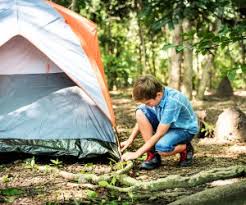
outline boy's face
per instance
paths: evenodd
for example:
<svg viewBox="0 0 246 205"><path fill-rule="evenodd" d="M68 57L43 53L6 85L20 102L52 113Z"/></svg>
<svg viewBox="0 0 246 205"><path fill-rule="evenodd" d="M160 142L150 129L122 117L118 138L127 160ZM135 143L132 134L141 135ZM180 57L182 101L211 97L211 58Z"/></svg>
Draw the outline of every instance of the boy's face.
<svg viewBox="0 0 246 205"><path fill-rule="evenodd" d="M162 92L158 92L155 98L154 99L150 99L141 101L141 103L142 103L148 106L152 107L157 106L160 102L163 96L163 93Z"/></svg>

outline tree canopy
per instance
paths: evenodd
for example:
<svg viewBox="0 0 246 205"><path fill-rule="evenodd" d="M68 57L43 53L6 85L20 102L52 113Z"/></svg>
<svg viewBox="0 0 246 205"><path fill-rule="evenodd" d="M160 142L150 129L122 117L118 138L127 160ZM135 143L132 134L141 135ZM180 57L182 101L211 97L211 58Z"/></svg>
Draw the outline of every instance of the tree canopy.
<svg viewBox="0 0 246 205"><path fill-rule="evenodd" d="M72 9L96 23L98 27L99 41L105 69L108 80L109 88L113 89L131 86L137 76L148 73L150 73L158 77L163 83L168 84L169 75L174 63L171 57L179 54L179 66L180 78L178 78L180 85L184 84L184 79L191 74L192 90L198 90L201 83L205 66L209 77L209 81L201 92L203 92L207 89L215 89L218 85L219 79L223 79L224 76L228 76L233 86L237 89L245 89L246 81L245 73L246 71L245 61L246 45L246 6L242 0L191 0L181 1L175 0L171 1L167 0L96 0L56 0L57 3ZM176 35L181 39L178 43L171 40L176 27L184 23L188 21L188 26L185 30L184 25ZM186 65L191 69L192 73L186 73L187 67L184 67L184 62L187 62L187 58L186 51L190 52L191 57ZM210 64L206 65L207 58L210 54ZM172 49L176 51L174 55L171 51Z"/></svg>

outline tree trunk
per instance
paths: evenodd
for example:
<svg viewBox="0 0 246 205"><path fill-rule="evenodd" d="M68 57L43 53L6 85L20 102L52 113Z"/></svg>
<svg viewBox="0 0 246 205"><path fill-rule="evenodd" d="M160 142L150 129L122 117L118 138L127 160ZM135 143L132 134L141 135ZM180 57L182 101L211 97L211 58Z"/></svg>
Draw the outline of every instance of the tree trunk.
<svg viewBox="0 0 246 205"><path fill-rule="evenodd" d="M146 74L147 72L147 60L146 49L144 37L144 29L143 29L141 21L137 15L136 19L137 17L138 30L138 34L140 42L139 49L139 57L141 64L140 74ZM134 1L135 5L136 13L138 13L142 8L142 1Z"/></svg>
<svg viewBox="0 0 246 205"><path fill-rule="evenodd" d="M246 190L246 180L242 180L242 181L227 185L213 188L204 190L195 194L182 198L181 199L169 204L170 205L222 205L244 205L246 201L246 194L245 196Z"/></svg>
<svg viewBox="0 0 246 205"><path fill-rule="evenodd" d="M212 61L213 63L213 55L211 54L207 54L207 55L204 59L201 68L201 74L200 81L197 93L197 99L201 100L205 99L204 98L205 91L208 85L209 80L209 76L210 70L213 64Z"/></svg>
<svg viewBox="0 0 246 205"><path fill-rule="evenodd" d="M138 19L139 26L139 30L140 46L141 56L143 69L142 70L142 74L146 74L147 72L147 60L146 49L144 37L142 26L140 21Z"/></svg>
<svg viewBox="0 0 246 205"><path fill-rule="evenodd" d="M77 0L72 0L72 2L71 7L72 11L77 12L78 11L77 8Z"/></svg>
<svg viewBox="0 0 246 205"><path fill-rule="evenodd" d="M246 62L246 58L245 60L246 56L246 46L243 39L239 42L241 48L242 62L242 64L245 64Z"/></svg>
<svg viewBox="0 0 246 205"><path fill-rule="evenodd" d="M156 62L155 61L156 57L155 48L155 44L153 41L151 44L151 49L152 57L151 55L152 65L151 74L155 76L156 74Z"/></svg>
<svg viewBox="0 0 246 205"><path fill-rule="evenodd" d="M180 90L180 85L181 67L182 57L182 53L177 53L175 48L172 48L171 55L171 64L169 72L169 80L168 85L173 88ZM180 44L182 41L181 37L182 29L181 23L179 23L175 25L174 29L171 33L172 37L172 44L176 45L176 46Z"/></svg>
<svg viewBox="0 0 246 205"><path fill-rule="evenodd" d="M192 58L193 54L192 45L192 40L185 40L184 42L183 40L184 50L184 56L183 71L184 69L183 76L183 81L182 92L190 99L192 99L192 85L193 67L193 60ZM182 26L184 34L185 33L187 33L191 31L191 24L189 20L184 18Z"/></svg>

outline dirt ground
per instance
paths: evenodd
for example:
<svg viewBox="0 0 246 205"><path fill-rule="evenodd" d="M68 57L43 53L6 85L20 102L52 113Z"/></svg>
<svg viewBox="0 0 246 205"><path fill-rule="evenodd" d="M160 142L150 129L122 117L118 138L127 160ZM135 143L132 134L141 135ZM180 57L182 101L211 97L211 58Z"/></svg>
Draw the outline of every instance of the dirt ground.
<svg viewBox="0 0 246 205"><path fill-rule="evenodd" d="M126 196L121 196L114 193L108 193L105 189L95 189L89 185L79 184L67 181L60 177L57 177L50 173L40 172L34 167L39 164L36 159L24 159L12 160L6 163L0 165L0 203L5 204L91 204L166 204L174 199L166 198L158 199L154 197L151 199L141 201L132 201L130 195L128 201ZM136 179L145 181L164 177L176 174L185 176L194 174L204 170L209 170L213 168L223 167L227 167L232 165L245 164L246 160L246 143L240 143L216 144L211 137L202 139L196 138L192 141L195 148L194 161L192 167L182 168L176 166L178 160L178 156L163 158L161 167L151 171L142 171L137 168L142 159L137 160L132 174ZM113 103L117 121L118 136L120 141L127 139L134 124L134 117L135 103L132 101L129 90L111 92ZM219 115L224 109L233 105L237 106L246 113L246 90L239 92L235 92L235 96L225 99L220 99L210 95L207 96L205 101L192 101L195 110L207 110L207 121L214 125ZM59 161L52 164L62 169L74 173L78 173L83 171L85 167L92 166L92 171L101 167L107 168L108 164L99 164L67 163ZM140 136L135 141L133 146L127 150L134 150L143 144ZM187 195L198 191L204 189L204 185L187 190L182 191L186 191ZM213 186L211 183L205 186ZM47 164L51 164L49 161Z"/></svg>

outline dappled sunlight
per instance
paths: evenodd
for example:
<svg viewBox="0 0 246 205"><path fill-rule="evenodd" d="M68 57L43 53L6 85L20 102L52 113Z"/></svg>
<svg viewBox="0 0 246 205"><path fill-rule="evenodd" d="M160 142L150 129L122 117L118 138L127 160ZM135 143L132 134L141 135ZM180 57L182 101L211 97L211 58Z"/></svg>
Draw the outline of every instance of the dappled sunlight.
<svg viewBox="0 0 246 205"><path fill-rule="evenodd" d="M232 143L233 142L223 141L218 141L217 139L211 138L203 138L205 139L200 139L199 143L197 144L204 145L219 145L228 144L228 145Z"/></svg>
<svg viewBox="0 0 246 205"><path fill-rule="evenodd" d="M233 178L235 179L220 180L213 181L212 183L209 183L209 186L214 187L218 186L222 186L230 184L237 182L238 182L241 180L237 178Z"/></svg>
<svg viewBox="0 0 246 205"><path fill-rule="evenodd" d="M242 154L246 155L246 143L240 143L242 144L237 144L233 145L230 147L229 147L228 151L232 153L238 154Z"/></svg>
<svg viewBox="0 0 246 205"><path fill-rule="evenodd" d="M236 159L241 156L239 155L244 155L246 158L246 143L238 143L240 142L235 143L226 141L219 141L215 139L211 138L210 139L206 138L205 139L201 139L198 144L198 145L206 154L206 156L209 156L215 158L231 158ZM202 152L198 154L196 154L201 156L205 154Z"/></svg>

